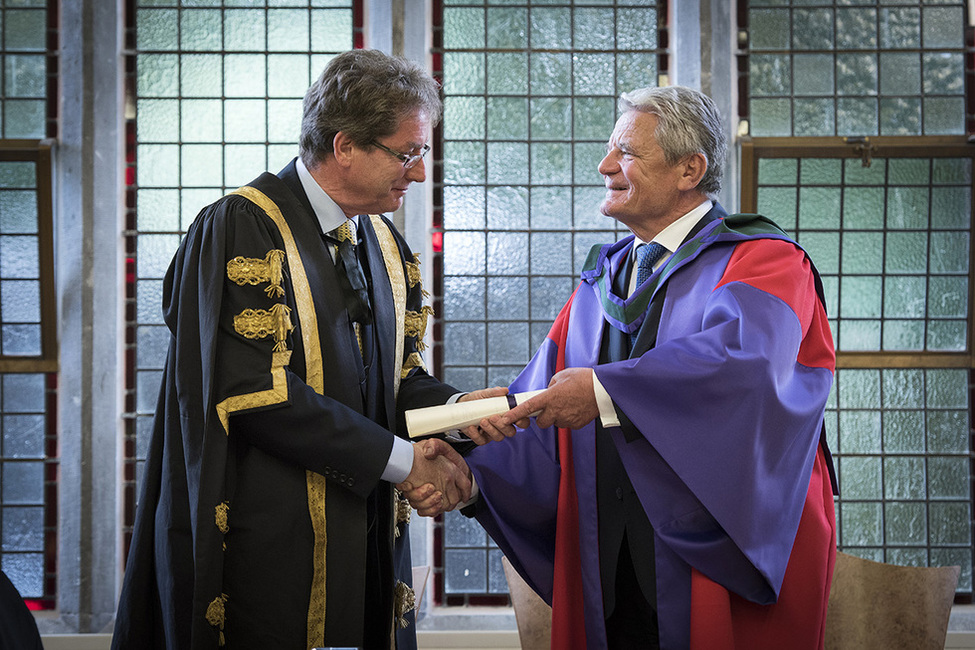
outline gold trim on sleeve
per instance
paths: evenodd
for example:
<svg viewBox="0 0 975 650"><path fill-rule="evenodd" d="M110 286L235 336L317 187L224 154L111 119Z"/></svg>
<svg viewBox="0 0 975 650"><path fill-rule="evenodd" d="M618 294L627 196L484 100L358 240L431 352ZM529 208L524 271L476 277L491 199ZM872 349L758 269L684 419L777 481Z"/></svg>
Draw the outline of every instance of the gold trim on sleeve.
<svg viewBox="0 0 975 650"><path fill-rule="evenodd" d="M306 383L320 395L324 393L324 378L319 331L310 285L291 229L277 205L261 191L249 186L244 186L232 192L251 201L263 210L278 228L283 241L294 294L305 357ZM325 507L325 478L321 474L306 470L306 488L309 512L315 540L312 559L313 571L307 620L307 646L312 647L324 645L326 611L326 559L327 541ZM287 387L282 366L280 373L285 382L284 388L286 397ZM275 351L275 355L289 353ZM279 385L276 376L274 384Z"/></svg>
<svg viewBox="0 0 975 650"><path fill-rule="evenodd" d="M290 317L291 309L282 303L276 303L270 310L258 309L247 309L234 316L234 328L237 333L249 339L255 339L273 336L275 343L273 350L279 352L287 350L287 336L294 328Z"/></svg>
<svg viewBox="0 0 975 650"><path fill-rule="evenodd" d="M434 313L432 307L425 305L418 311L406 311L404 320L406 336L414 336L417 338L416 345L417 350L421 352L427 347L424 341L423 341L427 327L428 317Z"/></svg>
<svg viewBox="0 0 975 650"><path fill-rule="evenodd" d="M409 374L413 368L420 368L425 370L425 365L419 353L413 351L409 356L404 363L401 373L401 378L405 379Z"/></svg>
<svg viewBox="0 0 975 650"><path fill-rule="evenodd" d="M396 327L393 378L394 386L394 398L398 393L401 376L405 343L404 338L404 315L406 311L407 290L406 285L406 273L404 269L404 262L394 237L389 227L380 215L369 215L381 248L393 297Z"/></svg>
<svg viewBox="0 0 975 650"><path fill-rule="evenodd" d="M400 628L405 628L409 626L409 622L406 618L407 614L416 607L415 593L412 587L401 581L398 581L395 587L395 610L396 620Z"/></svg>
<svg viewBox="0 0 975 650"><path fill-rule="evenodd" d="M286 252L272 248L266 255L264 259L238 256L227 262L227 275L230 280L241 286L245 284L256 285L263 282L269 282L264 292L271 298L281 298L285 293L282 286L283 274L282 268Z"/></svg>

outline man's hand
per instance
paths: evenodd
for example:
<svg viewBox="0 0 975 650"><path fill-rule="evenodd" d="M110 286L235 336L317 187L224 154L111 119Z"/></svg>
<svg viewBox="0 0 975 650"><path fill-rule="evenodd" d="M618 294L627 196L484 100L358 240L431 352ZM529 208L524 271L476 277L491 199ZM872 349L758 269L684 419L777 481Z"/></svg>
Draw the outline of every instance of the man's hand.
<svg viewBox="0 0 975 650"><path fill-rule="evenodd" d="M508 394L508 388L503 386L496 386L498 387L493 387L476 390L466 394L457 399L458 402L461 402L494 397L501 397Z"/></svg>
<svg viewBox="0 0 975 650"><path fill-rule="evenodd" d="M414 458L412 471L405 481L397 486L401 490L421 516L433 516L452 509L470 499L471 485L470 472L465 462L458 452L443 440L430 438L414 444Z"/></svg>

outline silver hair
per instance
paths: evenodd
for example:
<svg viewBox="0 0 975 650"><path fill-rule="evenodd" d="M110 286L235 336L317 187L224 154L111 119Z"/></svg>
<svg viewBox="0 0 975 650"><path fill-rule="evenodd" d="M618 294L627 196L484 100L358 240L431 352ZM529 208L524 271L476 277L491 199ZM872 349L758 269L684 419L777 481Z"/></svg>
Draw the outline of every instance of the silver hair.
<svg viewBox="0 0 975 650"><path fill-rule="evenodd" d="M422 111L435 126L443 113L439 85L421 66L404 58L391 56L376 50L352 50L338 55L331 60L318 79L308 90L304 98L299 149L301 158L306 167L313 168L333 150L333 139L340 130L358 145L364 146L375 140L395 133L402 119L416 111Z"/></svg>
<svg viewBox="0 0 975 650"><path fill-rule="evenodd" d="M682 86L644 88L621 94L617 107L623 112L634 110L651 114L657 117L658 121L654 134L657 143L662 149L668 164L675 164L687 156L697 153L703 154L707 160L707 169L697 188L711 199L715 199L720 191L723 168L727 151L727 142L720 115L713 101L701 92Z"/></svg>

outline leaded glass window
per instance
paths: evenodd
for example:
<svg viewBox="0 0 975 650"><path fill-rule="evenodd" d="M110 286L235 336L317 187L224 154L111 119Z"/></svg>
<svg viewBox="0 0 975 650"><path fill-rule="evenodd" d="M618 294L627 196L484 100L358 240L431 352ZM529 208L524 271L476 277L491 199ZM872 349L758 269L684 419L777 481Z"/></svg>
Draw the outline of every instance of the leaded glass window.
<svg viewBox="0 0 975 650"><path fill-rule="evenodd" d="M489 385L507 385L525 365L573 289L591 245L615 240L626 229L597 210L605 190L597 169L616 119L616 101L621 92L658 84L658 75L666 72L666 51L659 33L667 26L666 3L638 0L575 3L561 0L541 2L444 0L441 15L435 17L435 44L444 90L445 113L437 150L434 227L435 251L442 245L442 277L435 278L444 353L436 362L439 377L465 391ZM483 596L507 592L498 550L480 527L448 514L443 521L443 576L436 575L437 590L447 604L493 602Z"/></svg>
<svg viewBox="0 0 975 650"><path fill-rule="evenodd" d="M883 562L907 565L961 565L959 592L969 599L972 589L972 497L970 483L970 387L972 379L971 247L973 204L972 152L966 138L964 50L965 5L956 0L933 3L865 0L861 2L749 2L741 11L748 23L748 130L753 136L742 143L742 211L757 211L779 222L808 251L822 274L837 355L836 379L827 416L827 428L838 471L837 525L840 550Z"/></svg>
<svg viewBox="0 0 975 650"><path fill-rule="evenodd" d="M127 246L130 281L126 287L129 304L126 425L127 453L125 500L127 536L134 518L136 489L147 448L170 333L162 321L162 281L180 238L201 208L266 171L279 171L297 154L303 94L334 54L361 42L361 25L354 26L354 16L361 16L361 0L139 0L128 19L128 42L131 53L126 96L135 113L129 124Z"/></svg>

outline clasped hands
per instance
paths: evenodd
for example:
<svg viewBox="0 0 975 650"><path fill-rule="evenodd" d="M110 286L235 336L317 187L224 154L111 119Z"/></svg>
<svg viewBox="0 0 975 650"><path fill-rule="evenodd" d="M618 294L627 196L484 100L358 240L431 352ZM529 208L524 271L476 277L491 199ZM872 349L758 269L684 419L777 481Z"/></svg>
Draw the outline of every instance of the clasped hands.
<svg viewBox="0 0 975 650"><path fill-rule="evenodd" d="M526 428L529 424L529 417L534 414L539 428L554 426L576 429L590 422L600 414L593 393L592 370L588 368L569 368L555 374L545 392L521 403L505 413L488 418L462 431L479 446L513 436L519 428ZM398 487L421 516L435 516L465 503L471 499L472 478L470 470L462 456L445 441L432 438L415 443L413 471ZM472 392L462 397L458 402L507 395L507 388L495 387Z"/></svg>

